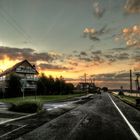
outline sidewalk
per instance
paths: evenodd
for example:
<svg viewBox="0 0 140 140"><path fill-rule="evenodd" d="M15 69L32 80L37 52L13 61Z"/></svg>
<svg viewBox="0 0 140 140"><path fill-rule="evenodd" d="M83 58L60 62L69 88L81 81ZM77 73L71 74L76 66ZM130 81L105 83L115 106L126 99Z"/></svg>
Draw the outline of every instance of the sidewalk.
<svg viewBox="0 0 140 140"><path fill-rule="evenodd" d="M11 105L12 104L1 102L0 103L0 111L3 110L8 110L8 109Z"/></svg>

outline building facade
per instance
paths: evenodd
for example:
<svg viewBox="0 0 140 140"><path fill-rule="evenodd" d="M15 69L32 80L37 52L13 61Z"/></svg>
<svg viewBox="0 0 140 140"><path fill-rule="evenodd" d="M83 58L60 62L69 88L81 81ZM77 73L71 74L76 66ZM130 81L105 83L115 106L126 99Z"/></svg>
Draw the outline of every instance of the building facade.
<svg viewBox="0 0 140 140"><path fill-rule="evenodd" d="M36 81L38 80L37 75L38 75L38 71L36 70L35 65L33 65L26 60L25 60L23 61L22 61L16 64L12 67L6 70L1 73L0 74L0 91L5 92L6 88L7 88L6 81L9 80L9 76L13 74L19 76L20 78L21 86L21 90L26 90L24 89L31 90L35 90L36 88Z"/></svg>

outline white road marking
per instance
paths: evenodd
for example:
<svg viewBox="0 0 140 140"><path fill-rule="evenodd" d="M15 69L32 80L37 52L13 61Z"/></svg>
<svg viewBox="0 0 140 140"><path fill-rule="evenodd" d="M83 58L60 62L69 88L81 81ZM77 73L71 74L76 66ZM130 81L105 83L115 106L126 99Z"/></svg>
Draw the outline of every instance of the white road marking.
<svg viewBox="0 0 140 140"><path fill-rule="evenodd" d="M118 111L125 121L129 127L130 129L137 139L138 140L140 140L140 137L138 133L130 123L127 119L119 108L113 100L111 96L109 95L108 95L114 105Z"/></svg>
<svg viewBox="0 0 140 140"><path fill-rule="evenodd" d="M11 131L4 134L0 136L0 138L2 138L16 131L25 127L26 126L28 125L24 125L22 126L17 128Z"/></svg>
<svg viewBox="0 0 140 140"><path fill-rule="evenodd" d="M27 116L22 116L17 118L11 119L1 122L0 121L0 125L14 121L26 118L32 116L36 115L38 113L32 113L34 114L25 115Z"/></svg>

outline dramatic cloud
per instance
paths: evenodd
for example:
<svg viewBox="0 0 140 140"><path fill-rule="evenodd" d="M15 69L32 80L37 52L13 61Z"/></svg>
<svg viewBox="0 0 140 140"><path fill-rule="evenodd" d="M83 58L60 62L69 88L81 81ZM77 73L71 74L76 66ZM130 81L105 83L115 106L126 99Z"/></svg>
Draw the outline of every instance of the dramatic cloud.
<svg viewBox="0 0 140 140"><path fill-rule="evenodd" d="M95 55L101 55L102 53L102 51L100 50L96 50L98 51L92 51L91 53Z"/></svg>
<svg viewBox="0 0 140 140"><path fill-rule="evenodd" d="M108 61L109 64L111 64L115 62L123 61L127 60L128 61L130 57L129 53L123 52L124 53L120 52L116 53L112 54L114 53L110 54L109 52L107 53L106 53L102 56L105 57L106 61Z"/></svg>
<svg viewBox="0 0 140 140"><path fill-rule="evenodd" d="M140 25L132 25L134 26L123 28L125 29L122 29L121 33L114 35L115 36L115 40L118 42L123 41L125 41L126 46L129 47L140 47ZM116 39L117 37L117 41Z"/></svg>
<svg viewBox="0 0 140 140"><path fill-rule="evenodd" d="M92 59L95 65L99 65L105 62L105 60L101 57L99 55L95 55L90 57L92 58Z"/></svg>
<svg viewBox="0 0 140 140"><path fill-rule="evenodd" d="M83 61L89 62L94 61L90 58L78 58Z"/></svg>
<svg viewBox="0 0 140 140"><path fill-rule="evenodd" d="M69 62L69 64L74 66L78 66L78 63L76 62Z"/></svg>
<svg viewBox="0 0 140 140"><path fill-rule="evenodd" d="M81 62L92 62L92 64L96 65L100 65L104 63L105 64L109 64L109 65L113 63L117 63L121 61L129 61L131 59L135 60L134 59L138 61L139 52L137 55L137 49L133 49L133 51L130 47L130 49L124 48L115 48L113 49L109 49L105 51L100 50L92 51L86 50L88 51L83 51L73 55L72 57L71 55L71 58L74 57L76 58L76 61Z"/></svg>
<svg viewBox="0 0 140 140"><path fill-rule="evenodd" d="M90 28L88 27L84 29L83 33L83 37L85 38L89 38L91 40L96 41L100 41L100 38L99 37L104 34L109 32L111 30L106 28L108 27L106 25L104 26L99 30L93 29L95 28Z"/></svg>
<svg viewBox="0 0 140 140"><path fill-rule="evenodd" d="M128 51L128 48L124 47L126 48L114 48L111 50L119 52L117 51L121 52L124 51Z"/></svg>
<svg viewBox="0 0 140 140"><path fill-rule="evenodd" d="M34 50L30 48L12 48L8 47L0 46L0 58L1 60L5 58L6 57L7 57L12 60L20 60L27 59L32 62L43 61L51 62L61 56L57 55L59 54L46 53L48 52L44 53L39 53Z"/></svg>
<svg viewBox="0 0 140 140"><path fill-rule="evenodd" d="M127 0L125 5L124 8L127 13L140 13L140 0Z"/></svg>
<svg viewBox="0 0 140 140"><path fill-rule="evenodd" d="M88 37L90 40L96 41L100 41L99 37L97 37L97 31L93 28L85 28L83 32L83 37L86 38Z"/></svg>
<svg viewBox="0 0 140 140"><path fill-rule="evenodd" d="M126 45L131 47L132 46L140 47L140 25L134 25L134 26L126 28L124 28L122 32L123 32L123 36L125 41L126 41Z"/></svg>
<svg viewBox="0 0 140 140"><path fill-rule="evenodd" d="M116 54L116 58L119 60L128 60L129 58L129 54L127 53L121 53L117 55Z"/></svg>
<svg viewBox="0 0 140 140"><path fill-rule="evenodd" d="M134 65L134 71L139 71L140 73L140 63L138 63Z"/></svg>
<svg viewBox="0 0 140 140"><path fill-rule="evenodd" d="M37 66L42 70L49 70L60 71L69 70L73 70L71 68L63 67L65 66L55 65L42 63Z"/></svg>
<svg viewBox="0 0 140 140"><path fill-rule="evenodd" d="M99 2L99 0L98 2L97 0L93 2L93 12L96 17L101 18L105 12L105 10Z"/></svg>
<svg viewBox="0 0 140 140"><path fill-rule="evenodd" d="M140 54L138 55L134 55L133 58L135 61L136 62L140 62Z"/></svg>
<svg viewBox="0 0 140 140"><path fill-rule="evenodd" d="M129 77L130 73L129 75L129 72L119 72L117 73L111 73L103 74L93 75L93 77L94 77L100 81L126 81L127 80L128 82L130 78Z"/></svg>

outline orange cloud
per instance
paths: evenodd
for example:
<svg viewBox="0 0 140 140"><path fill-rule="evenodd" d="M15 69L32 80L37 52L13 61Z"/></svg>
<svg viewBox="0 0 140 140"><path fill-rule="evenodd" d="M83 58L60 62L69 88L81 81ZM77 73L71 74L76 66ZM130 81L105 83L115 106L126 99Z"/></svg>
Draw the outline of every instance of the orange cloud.
<svg viewBox="0 0 140 140"><path fill-rule="evenodd" d="M124 9L127 13L140 13L140 0L127 0L125 4Z"/></svg>
<svg viewBox="0 0 140 140"><path fill-rule="evenodd" d="M126 28L125 27L122 31L123 39L125 40L126 44L126 46L131 47L131 46L140 47L140 25L136 25Z"/></svg>

